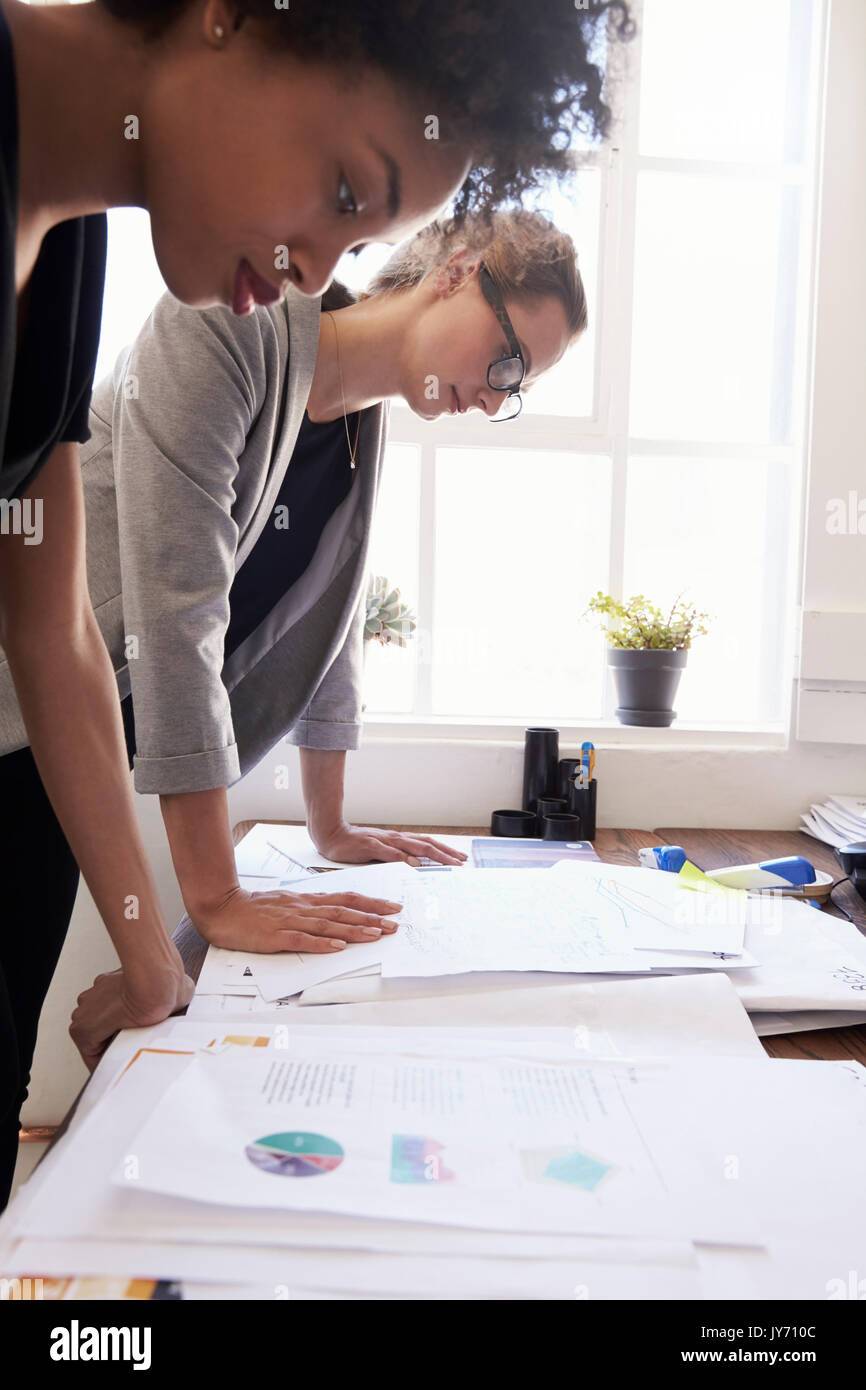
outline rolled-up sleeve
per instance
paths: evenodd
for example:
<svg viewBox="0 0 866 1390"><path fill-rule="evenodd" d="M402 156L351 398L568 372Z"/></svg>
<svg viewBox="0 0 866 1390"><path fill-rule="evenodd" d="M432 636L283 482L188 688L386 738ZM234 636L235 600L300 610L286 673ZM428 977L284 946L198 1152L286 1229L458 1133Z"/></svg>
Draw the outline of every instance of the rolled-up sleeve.
<svg viewBox="0 0 866 1390"><path fill-rule="evenodd" d="M264 348L256 316L229 324L224 310L195 311L165 294L133 346L114 395L113 440L126 649L136 729L135 788L142 793L163 793L204 790L231 784L241 775L228 698L221 676L238 537L232 511L238 466L257 407L256 375L264 383Z"/></svg>
<svg viewBox="0 0 866 1390"><path fill-rule="evenodd" d="M325 674L308 706L286 735L287 742L300 747L331 750L354 750L360 747L363 709L364 627L366 616L366 598L362 592L342 647Z"/></svg>

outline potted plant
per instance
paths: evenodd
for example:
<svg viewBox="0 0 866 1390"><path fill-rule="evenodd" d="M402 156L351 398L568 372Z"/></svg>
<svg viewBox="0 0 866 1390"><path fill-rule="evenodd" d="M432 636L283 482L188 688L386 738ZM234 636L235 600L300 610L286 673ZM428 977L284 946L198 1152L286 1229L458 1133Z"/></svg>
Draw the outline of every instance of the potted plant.
<svg viewBox="0 0 866 1390"><path fill-rule="evenodd" d="M608 644L608 663L612 670L618 702L615 714L621 724L668 728L676 717L673 703L693 637L706 634L708 615L678 596L667 615L641 594L623 601L599 591L588 604L587 612L603 620Z"/></svg>
<svg viewBox="0 0 866 1390"><path fill-rule="evenodd" d="M371 576L369 583L366 600L365 640L375 640L384 646L393 642L398 646L405 648L417 625L415 615L400 599L400 589L391 587L388 580L381 576Z"/></svg>

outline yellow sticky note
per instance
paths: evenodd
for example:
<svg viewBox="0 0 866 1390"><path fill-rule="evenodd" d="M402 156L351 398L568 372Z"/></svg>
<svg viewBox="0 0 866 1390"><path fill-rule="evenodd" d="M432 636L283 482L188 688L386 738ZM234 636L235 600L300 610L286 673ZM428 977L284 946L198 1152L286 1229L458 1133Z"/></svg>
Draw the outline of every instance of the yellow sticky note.
<svg viewBox="0 0 866 1390"><path fill-rule="evenodd" d="M746 890L732 888L721 884L708 876L690 861L686 860L677 877L680 886L695 891L712 892L720 894L744 894Z"/></svg>

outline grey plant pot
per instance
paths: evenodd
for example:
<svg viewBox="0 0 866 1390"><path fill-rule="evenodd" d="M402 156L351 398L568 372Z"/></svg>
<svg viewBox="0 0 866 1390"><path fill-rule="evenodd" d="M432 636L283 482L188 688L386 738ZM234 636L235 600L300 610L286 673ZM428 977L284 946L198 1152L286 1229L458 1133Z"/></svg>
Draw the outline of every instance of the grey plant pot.
<svg viewBox="0 0 866 1390"><path fill-rule="evenodd" d="M615 713L620 724L650 727L669 727L676 717L673 705L680 679L687 660L687 649L668 650L652 649L624 649L609 647L608 662L613 674L618 703Z"/></svg>

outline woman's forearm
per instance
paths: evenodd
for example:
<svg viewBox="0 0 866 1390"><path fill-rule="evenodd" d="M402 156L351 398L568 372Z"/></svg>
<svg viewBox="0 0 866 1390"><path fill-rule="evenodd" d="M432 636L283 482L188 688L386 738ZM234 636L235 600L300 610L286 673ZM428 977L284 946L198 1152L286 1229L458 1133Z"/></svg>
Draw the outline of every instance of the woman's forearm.
<svg viewBox="0 0 866 1390"><path fill-rule="evenodd" d="M346 750L328 750L300 747L299 751L302 785L306 811L306 823L311 836L315 842L329 838L343 823L344 782L346 755Z"/></svg>
<svg viewBox="0 0 866 1390"><path fill-rule="evenodd" d="M226 787L196 792L164 794L160 796L160 804L175 870L185 906L194 922L217 910L238 887L238 880L228 810Z"/></svg>
<svg viewBox="0 0 866 1390"><path fill-rule="evenodd" d="M130 980L132 989L148 989L148 979L178 972L179 958L166 933L154 879L148 864L134 808L115 677L93 610L87 587L84 504L77 444L64 442L56 446L28 494L44 512L41 544L30 546L17 534L0 536L0 630L30 746L49 799Z"/></svg>
<svg viewBox="0 0 866 1390"><path fill-rule="evenodd" d="M156 885L141 838L130 783L115 676L92 609L70 630L47 625L40 631L21 632L12 622L6 635L6 651L31 749L45 789L123 966L161 964L174 959L160 907Z"/></svg>

